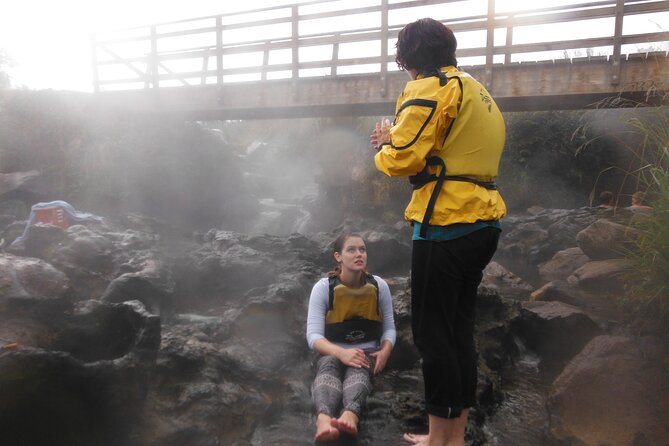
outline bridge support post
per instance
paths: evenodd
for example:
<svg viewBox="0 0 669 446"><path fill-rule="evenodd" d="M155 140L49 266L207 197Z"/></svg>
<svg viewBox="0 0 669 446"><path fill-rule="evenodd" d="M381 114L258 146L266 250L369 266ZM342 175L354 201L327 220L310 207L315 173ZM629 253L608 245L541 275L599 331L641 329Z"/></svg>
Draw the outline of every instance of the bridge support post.
<svg viewBox="0 0 669 446"><path fill-rule="evenodd" d="M98 68L98 63L97 44L95 35L91 35L91 52L92 50L91 56L93 76L93 89L94 93L99 93L100 91L99 73Z"/></svg>
<svg viewBox="0 0 669 446"><path fill-rule="evenodd" d="M330 70L330 74L331 76L335 76L339 73L337 73L339 54L339 45L338 41L333 43L332 54L332 62ZM339 34L341 33L336 33L335 36L339 39L341 35Z"/></svg>
<svg viewBox="0 0 669 446"><path fill-rule="evenodd" d="M223 54L222 21L222 16L216 16L216 57L217 65L216 63L217 75L217 85L223 85Z"/></svg>
<svg viewBox="0 0 669 446"><path fill-rule="evenodd" d="M381 97L385 98L388 94L388 61L387 63L388 55L388 0L382 0L381 7L381 58L380 71L381 75L380 79L381 83L380 92Z"/></svg>
<svg viewBox="0 0 669 446"><path fill-rule="evenodd" d="M506 36L504 62L507 65L511 63L511 48L513 44L513 26L510 24L513 23L514 15L509 15L510 22L506 29Z"/></svg>
<svg viewBox="0 0 669 446"><path fill-rule="evenodd" d="M495 0L488 0L488 13L487 28L486 51L485 76L484 83L488 90L492 90L493 86L493 74L494 44Z"/></svg>
<svg viewBox="0 0 669 446"><path fill-rule="evenodd" d="M299 10L297 5L293 5L291 9L292 11L292 30L291 35L292 57L292 92L293 100L297 100L298 96L299 65Z"/></svg>
<svg viewBox="0 0 669 446"><path fill-rule="evenodd" d="M611 85L617 85L620 83L621 63L621 52L622 36L624 12L624 0L617 0L615 10L615 26L613 40L612 66L611 71Z"/></svg>
<svg viewBox="0 0 669 446"><path fill-rule="evenodd" d="M156 27L155 25L150 27L150 44L151 48L148 66L147 70L150 75L146 80L146 84L151 84L152 88L157 89L159 86L158 57Z"/></svg>

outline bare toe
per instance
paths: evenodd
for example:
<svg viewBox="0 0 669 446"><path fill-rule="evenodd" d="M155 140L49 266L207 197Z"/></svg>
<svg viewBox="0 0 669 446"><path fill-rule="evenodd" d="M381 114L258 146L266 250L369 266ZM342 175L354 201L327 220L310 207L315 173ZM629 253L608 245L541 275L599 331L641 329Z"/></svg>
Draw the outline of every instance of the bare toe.
<svg viewBox="0 0 669 446"><path fill-rule="evenodd" d="M423 444L427 442L428 436L426 435L409 433L405 433L403 437L404 440L411 443L418 445Z"/></svg>
<svg viewBox="0 0 669 446"><path fill-rule="evenodd" d="M358 418L353 412L345 411L340 417L337 421L338 429L342 432L344 432L350 435L357 436L358 433L357 428Z"/></svg>
<svg viewBox="0 0 669 446"><path fill-rule="evenodd" d="M336 440L339 436L339 432L337 429L333 428L328 428L318 432L317 432L314 438L317 441L325 441Z"/></svg>
<svg viewBox="0 0 669 446"><path fill-rule="evenodd" d="M313 440L320 441L327 441L334 440L338 438L340 433L336 426L333 427L332 422L335 419L332 419L328 416L323 415L319 415L317 422L317 430Z"/></svg>

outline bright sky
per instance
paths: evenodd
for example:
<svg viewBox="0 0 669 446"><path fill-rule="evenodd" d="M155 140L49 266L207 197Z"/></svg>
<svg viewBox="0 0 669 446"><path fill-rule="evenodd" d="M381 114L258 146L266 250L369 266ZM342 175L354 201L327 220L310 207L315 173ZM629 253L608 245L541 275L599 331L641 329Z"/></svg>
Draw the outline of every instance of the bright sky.
<svg viewBox="0 0 669 446"><path fill-rule="evenodd" d="M260 0L226 1L218 0L9 0L0 7L0 47L12 61L13 66L8 69L14 87L25 86L32 89L43 89L47 88L92 91L92 81L90 35L97 32L122 29L150 24L260 8L288 3L300 3L300 1Z"/></svg>
<svg viewBox="0 0 669 446"><path fill-rule="evenodd" d="M309 0L189 0L8 0L0 9L0 47L11 60L12 66L5 68L10 74L13 86L41 89L92 91L92 77L90 35L96 33L177 20L181 20L293 3L303 3ZM497 11L504 11L578 3L580 0L496 0ZM593 37L593 30L580 24L580 29L569 30L570 38L580 38L576 34L587 31L586 37ZM536 29L527 26L524 33L535 34L545 34L549 28L543 26ZM666 31L669 26L669 17L665 25L657 24L658 30ZM467 41L458 36L460 49L467 47ZM371 0L357 0L353 4L371 3ZM471 0L464 0L456 4L467 5ZM486 11L471 11L471 14L482 14ZM646 23L641 26L656 27L651 23ZM607 28L602 35L611 35ZM407 16L405 22L416 19ZM446 4L438 8L448 8ZM514 40L520 36L514 34Z"/></svg>

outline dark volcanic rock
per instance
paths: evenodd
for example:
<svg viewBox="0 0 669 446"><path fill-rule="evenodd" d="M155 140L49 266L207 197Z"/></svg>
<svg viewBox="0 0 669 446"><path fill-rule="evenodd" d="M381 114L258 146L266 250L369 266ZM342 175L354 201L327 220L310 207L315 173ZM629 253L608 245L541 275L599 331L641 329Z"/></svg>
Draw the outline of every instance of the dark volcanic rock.
<svg viewBox="0 0 669 446"><path fill-rule="evenodd" d="M600 329L582 310L561 302L526 302L522 303L521 317L515 324L514 329L525 341L530 348L545 357L555 360L568 359L579 351L593 337L599 333Z"/></svg>
<svg viewBox="0 0 669 446"><path fill-rule="evenodd" d="M160 327L158 318L147 313L139 302L111 305L91 302L79 306L73 314L52 314L50 322L57 327L64 327L60 333L61 337L53 340L46 350L25 345L24 339L17 339L20 345L17 349L0 353L0 428L3 444L57 445L92 444L107 446L128 444L128 436L142 409L160 337Z"/></svg>
<svg viewBox="0 0 669 446"><path fill-rule="evenodd" d="M544 210L536 215L511 215L503 220L503 230L498 249L495 259L506 267L530 282L537 277L537 266L553 257L556 252L575 246L576 234L597 220L597 208L584 207L576 209L564 209Z"/></svg>
<svg viewBox="0 0 669 446"><path fill-rule="evenodd" d="M174 283L170 271L156 262L149 262L148 266L139 272L125 273L110 282L105 291L100 298L103 301L115 303L131 300L139 300L152 312L156 314L171 314L174 310Z"/></svg>
<svg viewBox="0 0 669 446"><path fill-rule="evenodd" d="M18 444L78 444L134 446L195 445L305 445L313 443L314 423L310 393L313 353L308 350L305 335L308 300L313 284L334 266L331 243L344 227L328 233L254 237L219 229L181 240L156 221L131 215L112 225L76 225L65 231L51 227L35 227L33 245L25 246L40 259L0 254L0 341L17 341L20 348L0 353L0 408L10 415L0 428L7 427ZM557 280L584 258L581 253L557 263L558 253L574 246L576 234L596 219L596 212L586 208L574 210L542 210L533 215L509 218L496 260L486 270L478 292L476 340L479 351L478 404L471 417L466 441L472 445L488 444L486 424L504 402L505 382L521 352L518 334L547 361L566 360L600 330L585 313L596 308L583 286L593 277L576 268L571 283L559 279L542 291L542 299L560 299L582 306L581 310L554 302L527 303L540 262L552 259ZM367 240L370 272L387 279L392 294L398 339L385 371L377 376L361 423L358 444L370 446L400 444L401 433L426 431L420 357L412 342L409 277L411 244L407 226L380 226L358 230ZM20 430L27 428L28 412L54 419L23 438ZM20 383L20 369L30 369ZM606 298L596 304L607 306Z"/></svg>

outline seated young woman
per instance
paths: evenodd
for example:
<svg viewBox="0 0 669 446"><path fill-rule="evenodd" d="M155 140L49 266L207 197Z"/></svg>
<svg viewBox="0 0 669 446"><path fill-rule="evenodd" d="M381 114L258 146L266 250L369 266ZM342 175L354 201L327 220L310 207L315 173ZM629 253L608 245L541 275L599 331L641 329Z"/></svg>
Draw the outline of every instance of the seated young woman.
<svg viewBox="0 0 669 446"><path fill-rule="evenodd" d="M396 338L391 295L387 282L366 272L367 254L365 242L359 234L345 233L335 239L333 253L337 267L314 285L310 297L307 321L307 339L309 347L319 354L315 367L315 377L312 387L312 397L317 415L315 441L335 440L341 433L356 436L358 432L358 425L366 400L372 389L372 376L378 374L385 368Z"/></svg>

